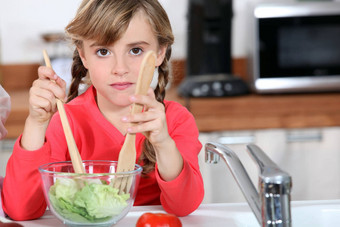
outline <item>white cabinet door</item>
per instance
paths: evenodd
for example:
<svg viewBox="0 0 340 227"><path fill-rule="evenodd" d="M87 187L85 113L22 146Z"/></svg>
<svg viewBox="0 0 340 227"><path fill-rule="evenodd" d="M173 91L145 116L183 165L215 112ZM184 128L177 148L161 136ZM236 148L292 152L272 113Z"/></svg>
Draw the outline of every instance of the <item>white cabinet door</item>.
<svg viewBox="0 0 340 227"><path fill-rule="evenodd" d="M205 195L203 203L234 202L244 202L246 201L240 189L227 166L222 160L216 164L209 164L205 163L205 156L204 145L208 142L218 142L223 143L238 140L247 140L255 143L254 138L254 132L222 132L220 133L204 133L200 134L200 138L203 145L203 148L199 156L201 172L203 177L205 189ZM238 156L246 169L250 177L257 186L257 167L248 154L246 150L245 143L241 142L239 144L235 143L236 144L228 145Z"/></svg>
<svg viewBox="0 0 340 227"><path fill-rule="evenodd" d="M299 200L338 199L340 198L340 179L339 175L340 171L340 128L324 128L319 130L319 139L317 133L317 128L312 131L300 131L301 137L301 141L290 141L286 142L286 146L283 157L277 160L280 165L292 175L293 181L292 200ZM286 131L286 138L289 139L289 131ZM299 137L299 132L297 132L297 137Z"/></svg>
<svg viewBox="0 0 340 227"><path fill-rule="evenodd" d="M250 142L254 143L261 147L270 158L282 169L287 172L292 176L293 184L291 196L295 200L340 199L340 127L332 128L302 129L296 130L274 129L269 130L241 131L213 133L201 133L200 138L203 145L207 142L213 142L228 143L230 148L238 155L257 189L258 173L258 168L246 151L246 144ZM233 178L227 166L222 160L217 164L208 164L204 162L204 145L200 156L200 165L205 185L205 197L203 202L207 203L212 202L246 202L236 182Z"/></svg>

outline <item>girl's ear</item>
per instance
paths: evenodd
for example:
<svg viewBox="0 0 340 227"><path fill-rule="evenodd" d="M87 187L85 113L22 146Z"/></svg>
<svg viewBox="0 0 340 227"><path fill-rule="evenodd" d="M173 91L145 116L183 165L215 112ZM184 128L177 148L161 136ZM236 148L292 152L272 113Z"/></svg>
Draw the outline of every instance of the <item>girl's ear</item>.
<svg viewBox="0 0 340 227"><path fill-rule="evenodd" d="M156 67L160 66L164 60L167 48L167 45L163 46L161 46L158 51L157 56L156 63Z"/></svg>
<svg viewBox="0 0 340 227"><path fill-rule="evenodd" d="M83 49L77 47L77 50L84 66L87 70L88 69L87 65L87 61L85 57L85 55Z"/></svg>

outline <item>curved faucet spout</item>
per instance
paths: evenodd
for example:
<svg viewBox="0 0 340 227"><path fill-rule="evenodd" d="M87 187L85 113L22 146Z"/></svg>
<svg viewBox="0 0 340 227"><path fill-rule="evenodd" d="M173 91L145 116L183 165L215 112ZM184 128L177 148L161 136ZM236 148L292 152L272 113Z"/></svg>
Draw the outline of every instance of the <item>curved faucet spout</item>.
<svg viewBox="0 0 340 227"><path fill-rule="evenodd" d="M291 178L287 173L283 171L257 146L253 144L248 144L247 147L249 153L258 165L260 169L259 184L259 192L257 191L245 169L238 157L230 148L218 143L207 143L205 146L205 152L206 162L211 163L217 163L221 157L226 163L244 195L251 209L259 222L263 226L274 226L280 227L291 226L290 203Z"/></svg>
<svg viewBox="0 0 340 227"><path fill-rule="evenodd" d="M211 163L217 163L220 157L226 163L228 167L235 179L240 188L250 207L259 222L261 221L261 212L260 199L257 191L249 176L240 160L236 154L229 148L223 145L216 143L206 143L205 148L206 162ZM217 154L219 158L216 157Z"/></svg>

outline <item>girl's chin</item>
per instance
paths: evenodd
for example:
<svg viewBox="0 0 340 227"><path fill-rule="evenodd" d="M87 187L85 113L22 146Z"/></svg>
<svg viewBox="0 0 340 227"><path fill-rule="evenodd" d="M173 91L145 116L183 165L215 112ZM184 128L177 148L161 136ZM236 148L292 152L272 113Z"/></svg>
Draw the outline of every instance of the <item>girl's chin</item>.
<svg viewBox="0 0 340 227"><path fill-rule="evenodd" d="M116 95L112 98L113 97L105 97L107 98L102 97L103 99L103 101L101 102L98 100L97 101L103 105L108 106L113 106L111 105L122 107L126 107L131 105L131 100L130 102L129 97L131 96L127 95L122 96ZM99 99L101 99L100 97Z"/></svg>
<svg viewBox="0 0 340 227"><path fill-rule="evenodd" d="M126 97L115 97L112 101L112 98L110 101L111 103L118 106L125 107L131 105L131 103L129 99L129 96L124 96Z"/></svg>

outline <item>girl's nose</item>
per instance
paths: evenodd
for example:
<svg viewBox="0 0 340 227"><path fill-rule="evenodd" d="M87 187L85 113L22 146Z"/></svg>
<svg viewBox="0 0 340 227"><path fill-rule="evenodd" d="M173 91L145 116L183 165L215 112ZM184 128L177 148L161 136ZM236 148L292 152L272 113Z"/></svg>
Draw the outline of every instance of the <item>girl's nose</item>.
<svg viewBox="0 0 340 227"><path fill-rule="evenodd" d="M124 76L128 71L128 66L125 59L122 57L119 57L115 58L113 62L112 73L117 76Z"/></svg>

